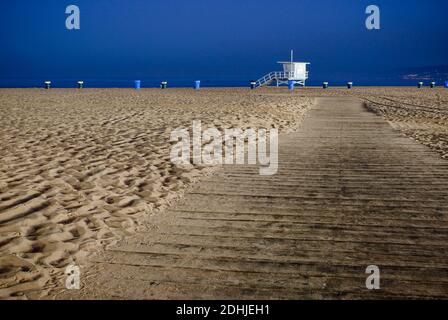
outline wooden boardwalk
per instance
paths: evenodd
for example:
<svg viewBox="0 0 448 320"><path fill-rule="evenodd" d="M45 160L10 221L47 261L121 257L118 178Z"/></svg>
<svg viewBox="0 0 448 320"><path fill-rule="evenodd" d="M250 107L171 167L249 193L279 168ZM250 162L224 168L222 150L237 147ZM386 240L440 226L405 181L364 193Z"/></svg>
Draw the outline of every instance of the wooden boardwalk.
<svg viewBox="0 0 448 320"><path fill-rule="evenodd" d="M203 180L178 206L151 219L152 231L135 236L95 257L86 273L83 290L67 292L61 297L82 298L170 299L297 299L448 298L448 163L426 147L394 131L385 120L367 111L359 100L345 98L321 99L311 111L298 132L280 137L279 174L270 177L260 176L257 167L233 166L224 169L222 173ZM368 265L378 265L381 273L381 290L366 290L366 269Z"/></svg>

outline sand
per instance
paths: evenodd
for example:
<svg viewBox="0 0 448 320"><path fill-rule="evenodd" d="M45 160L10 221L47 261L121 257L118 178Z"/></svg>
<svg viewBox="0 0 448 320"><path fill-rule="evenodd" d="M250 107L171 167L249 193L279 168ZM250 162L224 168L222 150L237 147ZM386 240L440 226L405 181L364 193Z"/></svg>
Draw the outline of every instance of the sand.
<svg viewBox="0 0 448 320"><path fill-rule="evenodd" d="M63 284L49 295L56 299L241 299L245 300L302 299L446 299L448 292L447 262L448 220L448 162L427 147L410 139L391 127L388 122L366 109L362 100L350 97L318 98L297 131L279 136L279 167L276 175L260 176L256 165L227 166L214 175L204 178L188 191L180 202L163 212L148 219L148 228L90 257L80 268L80 290L66 290ZM373 265L380 271L379 291L366 288L367 267Z"/></svg>
<svg viewBox="0 0 448 320"><path fill-rule="evenodd" d="M66 266L70 264L82 264L86 257L141 230L149 217L165 210L174 204L202 177L213 174L218 168L194 166L175 167L169 160L169 135L172 130L181 126L190 127L193 120L201 120L205 126L249 128L279 128L281 133L298 130L316 96L355 96L365 101L368 108L389 121L394 128L437 151L443 159L448 157L448 89L388 88L331 88L327 90L314 88L298 89L291 94L284 88L266 88L255 91L244 89L205 89L198 92L190 89L146 90L137 91L128 89L53 89L49 91L38 89L0 90L0 267L0 298L27 299L46 298L49 291L60 283Z"/></svg>
<svg viewBox="0 0 448 320"><path fill-rule="evenodd" d="M366 96L367 106L372 110L383 117L390 122L393 127L401 131L408 136L429 147L440 154L444 159L448 159L448 90L444 89L433 90L425 89L420 92L417 90L402 91L394 94L385 95L379 94Z"/></svg>
<svg viewBox="0 0 448 320"><path fill-rule="evenodd" d="M312 104L312 97L264 95L244 89L212 89L196 92L188 89L168 90L144 90L138 91L125 89L85 90L65 90L17 89L0 91L0 225L0 298L44 298L49 290L58 284L67 265L80 263L92 252L138 231L150 215L174 203L199 177L213 173L215 168L196 166L175 167L169 160L171 131L179 126L190 127L193 120L201 120L204 127L213 126L222 129L230 127L245 128L277 128L282 132L293 130L299 125L305 112Z"/></svg>

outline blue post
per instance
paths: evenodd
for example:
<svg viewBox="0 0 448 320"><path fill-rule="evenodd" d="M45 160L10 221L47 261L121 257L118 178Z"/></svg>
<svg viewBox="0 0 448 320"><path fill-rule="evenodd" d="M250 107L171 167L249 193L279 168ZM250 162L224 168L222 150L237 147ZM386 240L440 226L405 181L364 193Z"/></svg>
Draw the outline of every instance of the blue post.
<svg viewBox="0 0 448 320"><path fill-rule="evenodd" d="M195 90L199 90L200 88L201 81L199 80L198 80L194 82L194 88Z"/></svg>
<svg viewBox="0 0 448 320"><path fill-rule="evenodd" d="M139 80L135 80L135 89L138 90L141 88L141 81Z"/></svg>
<svg viewBox="0 0 448 320"><path fill-rule="evenodd" d="M448 80L446 81L445 82L445 88L448 88Z"/></svg>
<svg viewBox="0 0 448 320"><path fill-rule="evenodd" d="M295 90L294 89L295 81L291 80L288 80L288 89L291 91Z"/></svg>

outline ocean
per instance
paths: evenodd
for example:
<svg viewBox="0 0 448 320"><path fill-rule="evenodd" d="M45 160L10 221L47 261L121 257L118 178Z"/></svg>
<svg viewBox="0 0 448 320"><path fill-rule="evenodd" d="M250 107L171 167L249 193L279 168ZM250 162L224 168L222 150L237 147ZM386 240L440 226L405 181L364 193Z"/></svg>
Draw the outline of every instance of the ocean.
<svg viewBox="0 0 448 320"><path fill-rule="evenodd" d="M258 74L258 76L251 75L237 76L184 76L180 77L176 76L168 76L126 77L76 77L61 77L55 76L29 77L0 77L0 88L30 88L43 87L46 80L52 81L52 88L76 88L78 81L83 80L85 88L134 88L134 80L141 80L141 88L158 88L163 80L168 82L168 87L181 88L186 88L193 87L194 81L201 80L201 87L250 87L250 81L258 79L263 74ZM418 68L398 70L386 73L368 74L360 74L344 72L329 75L327 74L310 71L310 77L305 84L308 86L321 86L323 81L328 81L331 86L343 86L349 81L354 82L354 86L416 86L419 81L423 81L426 85L433 81L442 86L448 78L448 67L444 66L442 67Z"/></svg>

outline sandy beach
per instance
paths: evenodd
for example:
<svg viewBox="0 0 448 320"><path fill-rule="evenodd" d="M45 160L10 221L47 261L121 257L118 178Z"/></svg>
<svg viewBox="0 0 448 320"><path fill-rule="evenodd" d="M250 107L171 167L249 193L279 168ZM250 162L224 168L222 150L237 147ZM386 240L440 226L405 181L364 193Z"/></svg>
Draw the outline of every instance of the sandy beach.
<svg viewBox="0 0 448 320"><path fill-rule="evenodd" d="M443 158L448 160L448 89L386 88L373 88L331 88L326 90L315 88L297 89L291 94L284 88L268 88L252 91L245 89L206 89L196 92L190 89L147 89L139 91L127 89L54 89L47 91L39 89L0 89L0 96L0 253L0 298L27 299L46 298L49 291L62 284L65 267L70 264L81 264L89 255L142 230L148 217L172 206L199 179L219 171L219 167L192 166L175 167L170 161L170 132L177 127L190 127L193 120L201 120L204 126L213 126L219 129L230 128L278 128L281 133L295 132L300 127L317 97L347 96L360 98L371 111L387 120L395 129L429 147Z"/></svg>
<svg viewBox="0 0 448 320"><path fill-rule="evenodd" d="M143 90L139 91L122 89L89 90L54 90L46 91L38 89L0 90L0 142L0 298L42 298L55 283L69 263L80 263L86 254L137 231L148 216L176 201L197 178L211 173L214 168L203 166L174 166L170 161L170 132L177 127L190 127L193 120L201 120L204 127L211 126L221 129L229 127L246 128L277 128L284 133L299 125L305 112L312 105L312 99L295 96L267 96L246 90L213 89L196 92L188 89L168 90Z"/></svg>

